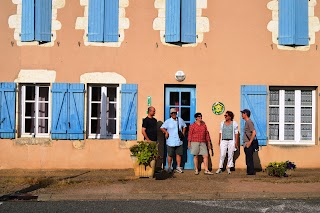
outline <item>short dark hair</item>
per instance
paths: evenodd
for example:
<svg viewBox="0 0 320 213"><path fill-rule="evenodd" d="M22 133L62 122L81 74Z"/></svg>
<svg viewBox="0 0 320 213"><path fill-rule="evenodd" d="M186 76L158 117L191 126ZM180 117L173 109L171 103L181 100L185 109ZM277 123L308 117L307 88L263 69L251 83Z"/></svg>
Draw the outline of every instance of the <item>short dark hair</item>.
<svg viewBox="0 0 320 213"><path fill-rule="evenodd" d="M226 111L226 115L227 114L230 116L231 120L232 121L233 121L234 115L232 111Z"/></svg>
<svg viewBox="0 0 320 213"><path fill-rule="evenodd" d="M198 118L196 117L201 116L203 115L199 112L197 112L196 114L195 112L194 118Z"/></svg>

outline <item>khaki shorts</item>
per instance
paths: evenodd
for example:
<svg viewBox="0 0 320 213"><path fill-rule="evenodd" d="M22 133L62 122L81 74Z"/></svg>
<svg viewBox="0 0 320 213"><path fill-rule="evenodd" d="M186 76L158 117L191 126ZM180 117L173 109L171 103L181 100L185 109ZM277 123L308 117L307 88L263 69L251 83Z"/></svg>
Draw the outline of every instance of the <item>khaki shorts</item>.
<svg viewBox="0 0 320 213"><path fill-rule="evenodd" d="M207 146L205 142L191 142L191 149L190 153L193 155L200 155L205 156L203 155L208 155L208 153Z"/></svg>

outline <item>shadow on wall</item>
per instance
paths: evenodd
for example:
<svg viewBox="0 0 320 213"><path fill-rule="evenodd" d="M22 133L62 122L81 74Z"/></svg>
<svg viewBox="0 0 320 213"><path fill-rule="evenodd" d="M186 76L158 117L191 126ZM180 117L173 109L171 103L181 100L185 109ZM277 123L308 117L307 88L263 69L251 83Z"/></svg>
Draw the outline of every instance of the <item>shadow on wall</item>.
<svg viewBox="0 0 320 213"><path fill-rule="evenodd" d="M162 121L158 121L157 124L157 131L158 149L158 154L160 157L156 162L156 166L155 170L158 171L162 169L165 162L165 143L166 143L164 134L162 132L160 129L160 128L163 123Z"/></svg>
<svg viewBox="0 0 320 213"><path fill-rule="evenodd" d="M261 172L262 170L261 162L259 157L259 153L258 155L259 152L254 152L253 155L253 159L254 163L255 171Z"/></svg>

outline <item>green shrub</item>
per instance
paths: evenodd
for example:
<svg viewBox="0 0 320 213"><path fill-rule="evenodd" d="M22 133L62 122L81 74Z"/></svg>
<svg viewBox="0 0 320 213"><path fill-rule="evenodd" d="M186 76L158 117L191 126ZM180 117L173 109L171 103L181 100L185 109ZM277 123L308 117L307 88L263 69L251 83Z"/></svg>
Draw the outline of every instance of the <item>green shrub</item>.
<svg viewBox="0 0 320 213"><path fill-rule="evenodd" d="M158 145L156 142L138 141L136 145L133 145L130 149L132 155L137 157L139 165L143 164L141 165L149 166L151 161L158 157Z"/></svg>
<svg viewBox="0 0 320 213"><path fill-rule="evenodd" d="M286 177L288 176L286 172L288 171L286 170L294 170L296 169L296 165L292 162L291 161L288 161L284 162L270 162L266 168L267 173L271 176L282 177Z"/></svg>

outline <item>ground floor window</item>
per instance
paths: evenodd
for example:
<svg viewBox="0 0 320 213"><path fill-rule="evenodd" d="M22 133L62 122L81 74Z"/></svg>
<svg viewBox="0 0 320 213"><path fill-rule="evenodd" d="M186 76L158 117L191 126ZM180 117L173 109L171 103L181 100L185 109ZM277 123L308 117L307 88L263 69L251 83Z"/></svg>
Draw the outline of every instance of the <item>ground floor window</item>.
<svg viewBox="0 0 320 213"><path fill-rule="evenodd" d="M88 100L88 138L99 138L103 139L108 138L119 138L119 98L119 85L89 85Z"/></svg>
<svg viewBox="0 0 320 213"><path fill-rule="evenodd" d="M270 87L269 98L269 143L296 144L306 144L310 143L314 144L315 138L315 88L307 87Z"/></svg>
<svg viewBox="0 0 320 213"><path fill-rule="evenodd" d="M21 103L20 102L21 112L21 116L20 114L21 120L20 125L21 127L20 132L22 137L26 136L37 137L48 137L50 128L49 123L49 109L50 111L49 102L49 85L35 84L26 84L21 86L21 99L20 97Z"/></svg>

